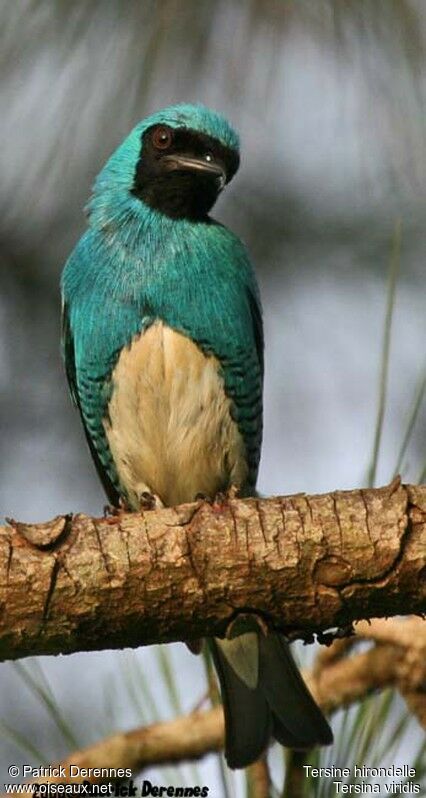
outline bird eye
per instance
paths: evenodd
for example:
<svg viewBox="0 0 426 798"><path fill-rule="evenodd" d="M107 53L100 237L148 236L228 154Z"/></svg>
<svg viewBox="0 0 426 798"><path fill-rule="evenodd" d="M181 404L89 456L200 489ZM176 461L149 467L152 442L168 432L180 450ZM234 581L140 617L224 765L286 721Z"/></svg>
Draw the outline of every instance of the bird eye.
<svg viewBox="0 0 426 798"><path fill-rule="evenodd" d="M213 156L211 152L206 152L204 156L204 160L208 162L212 162L213 160Z"/></svg>
<svg viewBox="0 0 426 798"><path fill-rule="evenodd" d="M153 144L156 149L164 150L168 148L171 144L173 139L173 135L171 129L166 126L160 126L155 128L152 135L152 140Z"/></svg>

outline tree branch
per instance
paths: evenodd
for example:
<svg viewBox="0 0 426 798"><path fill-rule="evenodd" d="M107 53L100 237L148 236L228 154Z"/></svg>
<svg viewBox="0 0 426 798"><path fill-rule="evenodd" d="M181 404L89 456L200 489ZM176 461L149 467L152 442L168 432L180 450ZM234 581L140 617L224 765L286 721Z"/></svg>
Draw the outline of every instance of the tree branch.
<svg viewBox="0 0 426 798"><path fill-rule="evenodd" d="M315 698L326 712L331 713L344 706L348 706L375 690L391 686L400 686L401 675L405 672L405 678L413 668L411 679L419 677L418 689L411 694L419 701L426 702L426 658L421 661L422 673L418 669L418 663L411 657L413 641L418 650L426 646L426 621L416 618L407 620L372 621L371 625L357 624L355 642L363 638L368 630L368 639L380 641L370 649L346 658L338 640L332 647L338 649L338 656L323 659L320 651L320 664L302 673ZM47 782L80 782L86 779L91 782L114 781L110 776L76 775L71 766L82 768L130 769L134 775L151 766L201 758L208 753L219 751L224 747L224 728L222 708L218 707L204 712L197 711L183 717L126 732L119 732L83 750L75 752L60 763L65 770L65 774L43 778ZM256 777L259 795L264 788L266 794L268 774L260 762L252 767L251 775ZM384 634L388 635L392 642L381 643ZM412 635L410 640L406 633L408 626ZM422 721L426 729L426 715Z"/></svg>
<svg viewBox="0 0 426 798"><path fill-rule="evenodd" d="M312 638L312 633L333 627L346 627L356 619L426 611L426 486L403 486L396 480L386 488L329 493L318 496L299 495L266 499L226 500L222 505L202 503L100 519L79 515L60 517L48 523L34 525L11 522L0 530L0 660L30 655L133 646L223 634L239 609L260 613L271 627L285 631L292 637Z"/></svg>

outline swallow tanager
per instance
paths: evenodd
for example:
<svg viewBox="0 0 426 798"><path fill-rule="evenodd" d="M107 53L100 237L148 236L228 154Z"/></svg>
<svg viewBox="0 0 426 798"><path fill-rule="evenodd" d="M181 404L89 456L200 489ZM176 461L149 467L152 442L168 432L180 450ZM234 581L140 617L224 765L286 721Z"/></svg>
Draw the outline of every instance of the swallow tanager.
<svg viewBox="0 0 426 798"><path fill-rule="evenodd" d="M244 496L254 495L259 462L262 433L263 343L262 316L258 288L248 253L238 237L208 214L220 193L239 167L239 138L223 116L201 105L180 104L165 109L141 121L115 151L97 177L87 209L88 227L67 261L62 278L63 318L63 354L72 397L79 411L94 462L111 505L137 510L151 497L158 504L172 506L204 496L213 498L233 486ZM224 707L226 737L225 754L230 767L244 767L259 757L272 737L288 747L303 748L332 742L331 729L302 681L284 638L280 634L248 632L233 640L209 640L219 678Z"/></svg>

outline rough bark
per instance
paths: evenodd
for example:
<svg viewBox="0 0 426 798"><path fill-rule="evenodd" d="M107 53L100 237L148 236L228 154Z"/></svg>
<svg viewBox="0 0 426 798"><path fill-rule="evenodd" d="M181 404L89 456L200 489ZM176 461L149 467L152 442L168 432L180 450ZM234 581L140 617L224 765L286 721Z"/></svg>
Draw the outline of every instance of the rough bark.
<svg viewBox="0 0 426 798"><path fill-rule="evenodd" d="M70 769L72 765L82 769L98 768L119 769L129 768L135 775L148 766L168 764L199 759L207 753L222 750L224 743L224 724L222 708L217 707L203 712L197 712L171 720L154 724L146 727L116 734L84 750L72 754L60 763L65 769L67 776L54 778L51 781L83 781L87 776L72 777ZM88 775L88 780L94 782L107 781L110 779Z"/></svg>
<svg viewBox="0 0 426 798"><path fill-rule="evenodd" d="M31 655L131 646L224 634L238 610L258 613L272 627L304 639L331 627L346 627L358 619L426 611L426 486L403 486L396 480L386 488L247 500L229 499L220 504L203 503L105 518L92 518L79 514L35 525L12 522L0 529L0 660Z"/></svg>

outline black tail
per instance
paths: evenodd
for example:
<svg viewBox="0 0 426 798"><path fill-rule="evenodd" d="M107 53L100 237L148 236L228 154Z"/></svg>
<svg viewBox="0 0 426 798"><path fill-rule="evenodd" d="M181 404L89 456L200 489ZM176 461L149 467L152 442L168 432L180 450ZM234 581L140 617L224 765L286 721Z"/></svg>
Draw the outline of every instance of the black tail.
<svg viewBox="0 0 426 798"><path fill-rule="evenodd" d="M328 745L334 740L328 723L306 687L292 657L288 644L281 635L273 633L266 636L262 634L257 635L259 664L258 683L255 689L248 687L231 666L224 652L227 643L218 639L210 641L221 688L225 717L225 755L230 768L242 768L256 760L263 752L272 736L284 746L299 749L309 748L315 745Z"/></svg>

